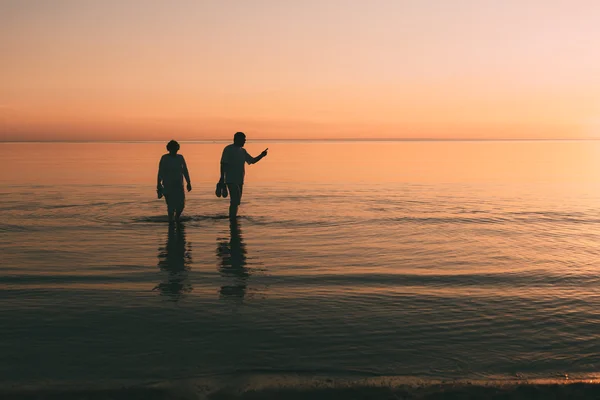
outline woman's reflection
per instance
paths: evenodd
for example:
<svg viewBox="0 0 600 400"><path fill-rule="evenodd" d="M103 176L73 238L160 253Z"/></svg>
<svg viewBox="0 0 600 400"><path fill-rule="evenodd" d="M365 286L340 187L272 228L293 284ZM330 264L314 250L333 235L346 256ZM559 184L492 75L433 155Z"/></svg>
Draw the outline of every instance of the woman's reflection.
<svg viewBox="0 0 600 400"><path fill-rule="evenodd" d="M158 249L158 266L160 270L168 273L166 281L158 284L153 290L159 290L162 295L169 296L172 301L178 301L184 294L192 291L192 286L189 280L188 273L192 264L191 249L191 243L186 243L185 234L185 229L183 224L169 225L168 237L165 246Z"/></svg>
<svg viewBox="0 0 600 400"><path fill-rule="evenodd" d="M231 284L222 286L220 290L220 295L222 299L228 297L242 300L246 294L247 290L247 280L250 275L250 271L246 266L247 255L246 246L242 239L241 231L239 222L235 220L230 220L230 241L220 239L217 243L217 247L216 252L219 259L219 271L223 277L231 278Z"/></svg>

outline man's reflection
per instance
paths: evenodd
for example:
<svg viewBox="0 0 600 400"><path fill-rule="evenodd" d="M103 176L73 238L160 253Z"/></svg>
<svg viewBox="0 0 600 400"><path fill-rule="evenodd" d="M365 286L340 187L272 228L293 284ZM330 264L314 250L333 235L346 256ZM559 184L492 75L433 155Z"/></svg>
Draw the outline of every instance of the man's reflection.
<svg viewBox="0 0 600 400"><path fill-rule="evenodd" d="M174 225L170 223L167 240L165 246L158 249L158 266L160 270L168 273L166 281L158 284L153 290L159 290L161 294L169 296L174 301L179 300L184 294L192 291L192 287L188 275L192 261L191 254L191 244L186 243L185 234L185 229L183 224Z"/></svg>
<svg viewBox="0 0 600 400"><path fill-rule="evenodd" d="M216 252L219 259L219 271L223 277L231 278L231 284L222 286L220 290L220 295L222 299L228 297L242 300L246 294L247 290L247 280L250 275L250 271L246 266L247 253L245 243L243 243L240 226L238 221L232 219L230 222L230 240L218 240Z"/></svg>

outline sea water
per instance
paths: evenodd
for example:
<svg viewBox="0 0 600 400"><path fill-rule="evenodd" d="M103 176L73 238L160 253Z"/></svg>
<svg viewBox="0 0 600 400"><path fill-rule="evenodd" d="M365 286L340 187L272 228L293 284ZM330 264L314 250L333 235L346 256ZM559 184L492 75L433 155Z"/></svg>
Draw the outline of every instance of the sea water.
<svg viewBox="0 0 600 400"><path fill-rule="evenodd" d="M0 380L2 385L142 384L147 382L224 376L269 375L369 377L390 376L424 379L494 379L595 378L600 370L600 276L600 141L423 141L249 141L245 146L254 157L268 146L269 156L247 168L239 222L231 224L227 217L228 200L214 196L223 142L180 143L189 167L193 189L187 196L182 226L169 228L164 201L156 198L156 170L166 143L0 143L0 305Z"/></svg>

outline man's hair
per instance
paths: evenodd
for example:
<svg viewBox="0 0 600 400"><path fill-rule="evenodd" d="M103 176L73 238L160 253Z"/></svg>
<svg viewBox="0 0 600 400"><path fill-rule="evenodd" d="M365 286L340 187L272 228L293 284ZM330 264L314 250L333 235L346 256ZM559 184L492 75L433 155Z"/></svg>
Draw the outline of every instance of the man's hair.
<svg viewBox="0 0 600 400"><path fill-rule="evenodd" d="M240 138L244 138L247 136L242 132L236 132L234 135L234 141L240 139Z"/></svg>
<svg viewBox="0 0 600 400"><path fill-rule="evenodd" d="M180 148L180 146L178 142L174 140L170 140L166 146L166 148L169 152L174 151L178 151Z"/></svg>

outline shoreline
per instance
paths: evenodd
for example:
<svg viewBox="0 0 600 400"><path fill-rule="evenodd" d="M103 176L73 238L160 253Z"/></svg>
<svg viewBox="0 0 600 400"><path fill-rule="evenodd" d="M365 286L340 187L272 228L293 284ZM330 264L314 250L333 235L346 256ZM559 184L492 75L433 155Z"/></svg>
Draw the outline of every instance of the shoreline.
<svg viewBox="0 0 600 400"><path fill-rule="evenodd" d="M112 400L133 399L191 400L196 399L218 400L273 399L404 399L526 399L535 398L568 399L572 398L585 399L600 399L600 379L489 379L461 379L451 380L390 376L358 378L301 376L296 374L277 375L273 374L229 376L225 376L157 382L137 385L116 384L102 387L97 384L53 385L36 386L24 385L0 386L0 398L7 400L84 399Z"/></svg>

